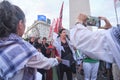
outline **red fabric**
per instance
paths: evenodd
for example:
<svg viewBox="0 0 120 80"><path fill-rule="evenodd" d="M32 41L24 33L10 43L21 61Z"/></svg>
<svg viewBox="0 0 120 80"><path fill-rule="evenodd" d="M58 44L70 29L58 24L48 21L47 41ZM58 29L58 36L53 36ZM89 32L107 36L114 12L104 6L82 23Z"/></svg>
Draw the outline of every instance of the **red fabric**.
<svg viewBox="0 0 120 80"><path fill-rule="evenodd" d="M53 29L55 25L56 22L55 19L53 19L52 24L51 24L49 33L48 38L52 37Z"/></svg>
<svg viewBox="0 0 120 80"><path fill-rule="evenodd" d="M57 50L55 48L55 55L59 57L61 56L59 55Z"/></svg>
<svg viewBox="0 0 120 80"><path fill-rule="evenodd" d="M60 14L58 20L57 18L56 24L54 30L55 33L58 33L61 28L63 28L62 23L62 21L63 9L64 2L63 2L60 10Z"/></svg>
<svg viewBox="0 0 120 80"><path fill-rule="evenodd" d="M48 49L51 48L53 49L54 48L51 44L50 46L49 44Z"/></svg>
<svg viewBox="0 0 120 80"><path fill-rule="evenodd" d="M58 33L60 31L58 29L59 19L57 19L54 30L55 33ZM54 35L53 34L53 36L54 36Z"/></svg>
<svg viewBox="0 0 120 80"><path fill-rule="evenodd" d="M52 68L49 70L47 70L46 75L46 80L53 80L53 76L52 78L53 74Z"/></svg>
<svg viewBox="0 0 120 80"><path fill-rule="evenodd" d="M62 22L63 10L64 2L63 2L60 10L59 23L59 24L58 28L61 29L62 27Z"/></svg>
<svg viewBox="0 0 120 80"><path fill-rule="evenodd" d="M59 55L55 47L51 44L50 44L47 49L46 53L49 54L51 54L52 53L54 57L58 56L59 58ZM52 52L50 52L50 49L52 49Z"/></svg>

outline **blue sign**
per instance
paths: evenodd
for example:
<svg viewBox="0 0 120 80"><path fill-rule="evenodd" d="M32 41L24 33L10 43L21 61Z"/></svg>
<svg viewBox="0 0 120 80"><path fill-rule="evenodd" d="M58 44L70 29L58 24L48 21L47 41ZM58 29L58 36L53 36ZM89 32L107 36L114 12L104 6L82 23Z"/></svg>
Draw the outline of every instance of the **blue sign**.
<svg viewBox="0 0 120 80"><path fill-rule="evenodd" d="M38 15L38 21L45 21L46 23L46 16L42 15Z"/></svg>

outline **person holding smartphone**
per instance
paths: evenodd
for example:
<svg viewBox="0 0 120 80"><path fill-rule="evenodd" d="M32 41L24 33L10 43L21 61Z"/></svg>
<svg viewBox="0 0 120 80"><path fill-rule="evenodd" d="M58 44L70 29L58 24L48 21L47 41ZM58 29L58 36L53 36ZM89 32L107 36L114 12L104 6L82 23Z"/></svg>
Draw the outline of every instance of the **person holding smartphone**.
<svg viewBox="0 0 120 80"><path fill-rule="evenodd" d="M77 49L81 49L84 53L85 54L90 57L95 59L99 59L104 61L112 63L116 63L118 66L120 70L120 61L119 63L120 59L120 27L112 27L112 26L108 20L104 17L100 17L101 20L102 18L105 22L105 26L103 28L108 30L105 30L93 32L89 30L83 25L86 21L87 17L85 14L80 14L77 19L77 23L70 31L70 37L71 41L73 44Z"/></svg>
<svg viewBox="0 0 120 80"><path fill-rule="evenodd" d="M91 26L100 27L101 25L101 21L100 17L98 17L88 16L86 22L87 26Z"/></svg>

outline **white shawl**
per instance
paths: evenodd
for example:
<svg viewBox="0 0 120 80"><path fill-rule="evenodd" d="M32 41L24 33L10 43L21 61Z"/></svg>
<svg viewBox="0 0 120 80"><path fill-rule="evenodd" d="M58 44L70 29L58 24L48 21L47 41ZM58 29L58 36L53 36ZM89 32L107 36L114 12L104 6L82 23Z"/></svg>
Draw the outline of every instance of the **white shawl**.
<svg viewBox="0 0 120 80"><path fill-rule="evenodd" d="M115 62L119 67L120 69L120 47L113 39L111 35L111 30L113 29L100 31L93 32L87 29L87 28L80 24L78 24L74 26L70 31L70 39L73 44L73 46L74 46L78 49L82 50L86 55L92 58L98 59L108 62L112 63Z"/></svg>
<svg viewBox="0 0 120 80"><path fill-rule="evenodd" d="M61 46L61 42L59 37L57 38L55 39L57 40L54 40L53 44L56 48L58 52L58 53L60 56L61 58L61 50L65 51L64 50L63 46ZM66 40L73 54L74 59L76 60L75 53L75 52L69 40L66 38Z"/></svg>

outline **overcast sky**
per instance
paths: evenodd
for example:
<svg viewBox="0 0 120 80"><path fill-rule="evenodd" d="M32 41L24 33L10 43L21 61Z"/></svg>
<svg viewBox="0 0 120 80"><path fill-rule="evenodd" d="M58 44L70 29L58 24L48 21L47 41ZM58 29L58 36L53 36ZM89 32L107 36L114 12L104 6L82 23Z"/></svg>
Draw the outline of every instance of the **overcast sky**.
<svg viewBox="0 0 120 80"><path fill-rule="evenodd" d="M96 0L98 1L94 0L90 0L91 14L91 15L98 16L104 16L108 18L110 20L111 24L115 26L117 24L115 11L114 4L114 0ZM119 24L120 22L120 7L118 8L117 9L117 14L119 18Z"/></svg>
<svg viewBox="0 0 120 80"><path fill-rule="evenodd" d="M26 24L27 26L31 26L34 22L36 19L37 21L37 15L45 15L46 17L51 19L52 22L53 18L58 18L59 16L60 9L63 1L61 0L8 0L14 4L18 5L21 9L22 7L22 9L25 13L26 17ZM69 9L68 11L69 7L69 3L68 0L64 0L64 5L63 18L63 22L70 19L68 19L69 15ZM69 25L69 21L65 23L63 23L63 27L64 25L64 24L68 26Z"/></svg>
<svg viewBox="0 0 120 80"><path fill-rule="evenodd" d="M46 17L51 19L52 21L54 17L55 18L59 17L59 13L61 6L62 2L64 1L63 19L63 26L67 26L66 27L68 30L69 22L69 0L7 0L13 3L14 4L18 5L24 12L25 13L27 22L26 23L27 26L31 26L34 22L36 19L37 21L37 15L45 15ZM114 6L113 0L90 0L91 15L96 16L106 16L110 21L114 26L116 24L115 13L114 8L113 4ZM120 10L118 7L117 11L119 11L118 14L119 16L120 14ZM1 1L3 0L0 0ZM120 21L119 22L120 24Z"/></svg>

